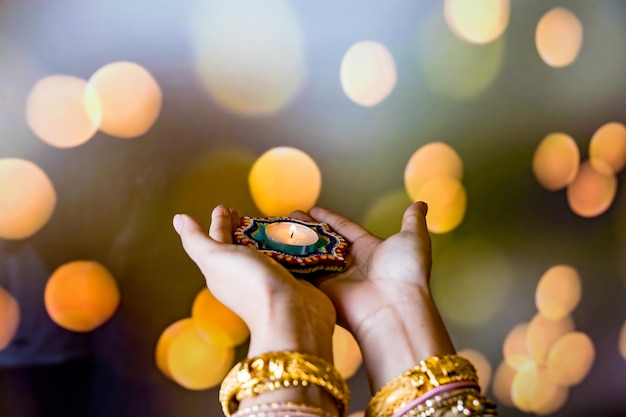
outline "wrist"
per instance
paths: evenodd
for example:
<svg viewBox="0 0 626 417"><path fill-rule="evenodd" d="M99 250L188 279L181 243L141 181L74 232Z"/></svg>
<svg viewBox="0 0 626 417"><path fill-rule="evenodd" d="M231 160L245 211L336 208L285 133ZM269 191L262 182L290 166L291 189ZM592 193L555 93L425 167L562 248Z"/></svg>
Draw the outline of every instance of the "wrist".
<svg viewBox="0 0 626 417"><path fill-rule="evenodd" d="M420 289L407 298L405 293L403 298L407 301L391 304L379 311L361 324L355 336L360 345L372 392L377 392L383 385L423 360L434 355L449 354L455 353L454 347L450 339L444 324L428 289Z"/></svg>

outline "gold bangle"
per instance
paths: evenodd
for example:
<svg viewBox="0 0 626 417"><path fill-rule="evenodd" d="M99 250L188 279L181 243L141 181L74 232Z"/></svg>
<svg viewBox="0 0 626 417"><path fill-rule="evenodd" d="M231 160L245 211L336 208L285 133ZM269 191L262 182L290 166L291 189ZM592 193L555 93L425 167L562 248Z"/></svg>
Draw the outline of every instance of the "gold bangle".
<svg viewBox="0 0 626 417"><path fill-rule="evenodd" d="M318 357L302 353L285 351L266 353L253 358L247 358L235 365L227 375L221 385L219 399L226 417L230 417L237 409L242 400L282 388L314 385L320 387L330 394L336 401L340 416L345 416L349 410L350 394L347 384L333 365Z"/></svg>
<svg viewBox="0 0 626 417"><path fill-rule="evenodd" d="M366 409L365 417L390 417L399 409L408 403L425 394L432 389L448 383L462 381L478 381L475 369L468 360L457 355L445 355L441 356L434 356L422 361L417 365L397 377L382 387L369 402Z"/></svg>

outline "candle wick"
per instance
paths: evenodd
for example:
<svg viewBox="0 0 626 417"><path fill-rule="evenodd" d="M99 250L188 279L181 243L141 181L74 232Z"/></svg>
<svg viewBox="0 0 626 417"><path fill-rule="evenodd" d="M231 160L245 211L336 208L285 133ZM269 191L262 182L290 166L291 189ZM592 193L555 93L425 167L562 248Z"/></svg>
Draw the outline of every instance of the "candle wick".
<svg viewBox="0 0 626 417"><path fill-rule="evenodd" d="M294 232L291 232L290 238L293 239Z"/></svg>

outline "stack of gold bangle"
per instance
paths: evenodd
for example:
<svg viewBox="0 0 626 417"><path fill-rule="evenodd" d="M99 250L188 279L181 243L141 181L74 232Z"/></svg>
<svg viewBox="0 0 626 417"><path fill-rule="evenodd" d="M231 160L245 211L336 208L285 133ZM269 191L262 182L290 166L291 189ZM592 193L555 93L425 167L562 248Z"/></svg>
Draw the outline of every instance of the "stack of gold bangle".
<svg viewBox="0 0 626 417"><path fill-rule="evenodd" d="M336 401L340 416L345 416L348 412L350 400L350 394L347 384L333 365L315 356L294 352L269 352L253 358L246 359L238 363L228 374L222 383L219 396L225 416L230 417L237 409L242 400L282 388L303 386L304 387L312 385L320 387L330 394Z"/></svg>
<svg viewBox="0 0 626 417"><path fill-rule="evenodd" d="M366 409L366 417L390 417L406 408L408 404L413 403L426 394L447 384L453 384L451 387L459 383L466 382L462 385L474 387L476 394L480 394L476 370L470 361L457 355L446 355L442 356L434 356L421 362L416 366L405 372L382 387L370 401Z"/></svg>

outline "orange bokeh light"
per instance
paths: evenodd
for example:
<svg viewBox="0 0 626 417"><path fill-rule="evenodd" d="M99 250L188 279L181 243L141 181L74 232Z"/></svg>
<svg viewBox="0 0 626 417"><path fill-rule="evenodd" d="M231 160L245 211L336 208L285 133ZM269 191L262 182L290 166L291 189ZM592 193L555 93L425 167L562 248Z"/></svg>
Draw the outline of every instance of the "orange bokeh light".
<svg viewBox="0 0 626 417"><path fill-rule="evenodd" d="M429 207L427 218L427 223L429 231L436 233L446 233L456 228L462 221L465 215L467 204L467 195L464 187L457 179L445 176L438 176L430 179L423 184L415 194L414 201L423 201L427 203Z"/></svg>
<svg viewBox="0 0 626 417"><path fill-rule="evenodd" d="M446 176L461 181L463 176L463 162L457 153L452 147L445 143L439 142L431 142L419 148L410 158L406 166L404 173L404 181L407 192L413 201L416 201L418 191L425 182L434 177L441 176Z"/></svg>
<svg viewBox="0 0 626 417"><path fill-rule="evenodd" d="M17 300L7 291L4 288L0 287L0 351L6 348L13 338L14 337L20 322L20 309Z"/></svg>
<svg viewBox="0 0 626 417"><path fill-rule="evenodd" d="M615 122L602 125L594 134L589 145L589 155L591 165L598 171L607 174L616 174L623 169L626 164L626 127L620 123Z"/></svg>
<svg viewBox="0 0 626 417"><path fill-rule="evenodd" d="M109 271L101 264L91 261L72 261L57 268L47 282L44 294L44 300L47 311L52 320L60 326L69 330L80 332L86 332L94 330L108 320L117 310L120 300L120 294L116 281Z"/></svg>
<svg viewBox="0 0 626 417"><path fill-rule="evenodd" d="M626 321L625 321L623 326L622 327L619 338L618 347L620 353L622 357L626 360Z"/></svg>
<svg viewBox="0 0 626 417"><path fill-rule="evenodd" d="M362 355L358 343L350 332L341 326L336 325L332 336L333 356L334 365L342 376L347 379L353 376L358 370L362 363Z"/></svg>
<svg viewBox="0 0 626 417"><path fill-rule="evenodd" d="M556 7L546 13L539 21L536 30L535 37L535 41L538 52L543 61L548 65L552 67L564 67L570 65L577 57L581 49L583 38L583 27L576 15L567 9L560 7Z"/></svg>
<svg viewBox="0 0 626 417"><path fill-rule="evenodd" d="M567 189L567 199L570 207L573 212L582 217L595 217L605 212L611 205L617 193L617 178L612 174L608 175L604 173L599 172L593 168L591 164L587 161L582 164L577 176Z"/></svg>
<svg viewBox="0 0 626 417"><path fill-rule="evenodd" d="M558 320L570 314L577 306L581 298L582 291L580 278L578 272L570 266L564 265L557 265L547 270L541 278L537 286L535 297L536 304L539 312L547 318L554 320Z"/></svg>
<svg viewBox="0 0 626 417"><path fill-rule="evenodd" d="M444 5L444 13L447 24L455 34L461 39L472 43L481 44L489 43L502 35L509 23L510 8L510 4L509 0L474 0L470 2L463 0L445 0Z"/></svg>
<svg viewBox="0 0 626 417"><path fill-rule="evenodd" d="M197 329L199 334L208 341L216 344L220 344L231 347L241 344L249 337L249 331L245 323L242 319L213 296L213 294L207 288L203 288L197 295L192 306L192 320Z"/></svg>
<svg viewBox="0 0 626 417"><path fill-rule="evenodd" d="M595 348L589 336L581 332L572 332L559 339L554 345L550 351L548 359L548 369L551 379L561 386L570 386L578 384L586 377L592 366L595 358Z"/></svg>
<svg viewBox="0 0 626 417"><path fill-rule="evenodd" d="M532 164L533 173L540 184L545 188L552 191L558 190L564 188L574 180L578 171L580 163L580 155L578 146L571 136L561 133L552 133L544 138L535 151Z"/></svg>
<svg viewBox="0 0 626 417"><path fill-rule="evenodd" d="M178 334L183 330L189 327L193 327L193 321L189 318L185 318L177 321L168 326L162 333L158 340L155 352L155 359L157 368L163 372L167 377L171 378L171 374L168 363L168 356L171 343Z"/></svg>
<svg viewBox="0 0 626 417"><path fill-rule="evenodd" d="M511 367L503 360L498 367L495 373L492 388L493 395L500 404L507 406L513 406L513 400L511 396L512 383L517 373L515 369Z"/></svg>
<svg viewBox="0 0 626 417"><path fill-rule="evenodd" d="M397 83L397 73L393 56L383 44L371 41L362 41L351 46L343 57L340 69L340 79L342 87L346 95L357 104L368 107L377 105L389 96Z"/></svg>
<svg viewBox="0 0 626 417"><path fill-rule="evenodd" d="M458 350L457 354L469 360L474 366L477 372L478 379L480 387L482 392L487 392L491 379L492 368L490 363L486 357L480 352L476 350L472 349L463 349L459 351Z"/></svg>
<svg viewBox="0 0 626 417"><path fill-rule="evenodd" d="M192 390L204 390L218 385L226 375L231 368L235 353L233 348L208 342L205 338L201 337L195 326L184 326L173 338L169 345L167 367L173 380L185 388Z"/></svg>
<svg viewBox="0 0 626 417"><path fill-rule="evenodd" d="M0 238L7 239L23 239L31 236L41 229L50 219L55 209L57 198L53 185L44 171L37 165L29 161L17 158L5 158L0 160Z"/></svg>
<svg viewBox="0 0 626 417"><path fill-rule="evenodd" d="M539 365L546 365L550 350L558 340L567 334L574 331L574 323L570 316L566 316L558 320L551 320L538 312L529 323L527 331L527 348L530 358Z"/></svg>
<svg viewBox="0 0 626 417"><path fill-rule="evenodd" d="M85 80L76 77L63 75L52 75L44 78L37 82L29 94L26 106L26 120L28 125L39 138L50 145L60 148L69 148L81 145L91 139L97 131L102 119L102 107L97 95Z"/></svg>
<svg viewBox="0 0 626 417"><path fill-rule="evenodd" d="M514 378L512 384L511 392L514 405L521 410L528 412L533 412L544 411L553 407L555 401L560 398L567 397L567 389L559 386L549 377L547 368L532 365L522 368Z"/></svg>
<svg viewBox="0 0 626 417"><path fill-rule="evenodd" d="M286 216L295 210L307 211L314 206L320 194L322 182L321 173L315 161L303 151L290 147L277 147L267 151L257 159L253 165L249 174L249 184L251 194L256 205L261 212L268 216Z"/></svg>
<svg viewBox="0 0 626 417"><path fill-rule="evenodd" d="M515 326L508 334L505 339L503 346L503 354L505 362L513 369L518 370L532 362L527 350L527 337L528 323L523 323Z"/></svg>
<svg viewBox="0 0 626 417"><path fill-rule="evenodd" d="M100 125L100 130L110 135L122 138L133 138L145 134L155 123L161 110L162 102L162 92L154 77L144 68L136 63L128 62L116 62L106 65L95 72L89 80L89 84L97 94L102 106L102 121Z"/></svg>

